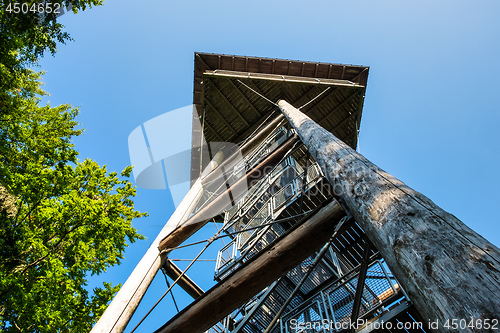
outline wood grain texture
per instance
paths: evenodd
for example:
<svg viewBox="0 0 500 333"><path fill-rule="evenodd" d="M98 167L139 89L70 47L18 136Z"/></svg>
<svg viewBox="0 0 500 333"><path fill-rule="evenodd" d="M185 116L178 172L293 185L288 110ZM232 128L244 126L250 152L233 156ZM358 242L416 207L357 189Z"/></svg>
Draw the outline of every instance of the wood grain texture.
<svg viewBox="0 0 500 333"><path fill-rule="evenodd" d="M439 320L439 332L452 332L457 331L442 325L448 320L454 319L479 320L500 318L500 250L479 235L454 216L441 209L428 198L376 166L287 102L282 100L278 103L285 116L296 130L301 139L320 166L333 187L334 193L348 208L374 245L379 249L391 270L404 288L424 319L434 321ZM463 332L478 332L467 327ZM483 328L482 332L494 332Z"/></svg>

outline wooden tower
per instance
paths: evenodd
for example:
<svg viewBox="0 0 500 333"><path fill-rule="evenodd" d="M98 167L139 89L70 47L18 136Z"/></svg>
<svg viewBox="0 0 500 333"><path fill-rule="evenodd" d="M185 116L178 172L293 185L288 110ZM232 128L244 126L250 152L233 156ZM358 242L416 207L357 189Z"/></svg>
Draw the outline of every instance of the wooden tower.
<svg viewBox="0 0 500 333"><path fill-rule="evenodd" d="M194 299L193 303L165 322L159 323L157 332L281 332L493 332L500 315L500 251L453 216L435 205L432 201L382 170L355 151L357 144L369 67L211 54L195 53L193 116L202 126L193 129L191 189L92 332L122 332L155 274L161 269ZM224 235L229 240L219 251L214 274L216 284L205 292L169 259L169 254L208 222L214 219L221 229L207 244ZM230 149L224 143L237 144L242 155ZM203 146L211 149L194 149L204 139Z"/></svg>

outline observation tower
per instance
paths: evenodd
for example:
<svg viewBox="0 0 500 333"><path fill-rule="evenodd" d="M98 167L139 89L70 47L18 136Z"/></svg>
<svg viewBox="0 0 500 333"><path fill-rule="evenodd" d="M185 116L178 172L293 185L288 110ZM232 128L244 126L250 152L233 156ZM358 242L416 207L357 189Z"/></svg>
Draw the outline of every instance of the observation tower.
<svg viewBox="0 0 500 333"><path fill-rule="evenodd" d="M498 321L500 312L499 250L452 215L443 210L426 197L379 168L356 151L369 68L361 66L199 53L195 53L194 65L193 122L191 160L191 188L156 240L91 332L123 332L132 315L156 273L161 270L193 298L193 302L173 317L159 323L157 332L242 332L246 333L347 332L457 332L450 320ZM170 259L175 250L189 243L189 238L208 223L216 223L217 233L205 241L205 247L212 246L221 238L226 242L218 248L213 287L204 292L191 277L188 269L181 269ZM467 326L459 331L476 332L475 326Z"/></svg>

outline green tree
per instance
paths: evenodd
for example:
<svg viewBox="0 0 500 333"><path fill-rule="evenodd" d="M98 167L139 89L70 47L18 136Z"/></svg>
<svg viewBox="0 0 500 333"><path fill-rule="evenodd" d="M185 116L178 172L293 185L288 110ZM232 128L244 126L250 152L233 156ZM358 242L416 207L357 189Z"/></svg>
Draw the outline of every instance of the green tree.
<svg viewBox="0 0 500 333"><path fill-rule="evenodd" d="M37 15L10 15L5 12L6 4L2 1L0 14L0 330L7 332L87 332L99 317L118 288L107 283L92 291L86 290L87 276L104 272L108 267L120 263L126 244L142 238L132 226L132 219L146 215L135 210L132 199L136 190L127 179L132 167L126 167L119 176L116 172L109 172L92 160L79 161L77 151L72 143L72 138L82 134L75 119L79 111L69 105L53 106L40 104L40 96L45 94L40 85L41 74L28 69L46 52L56 52L56 43L70 39L53 17L46 17L41 21ZM101 1L71 1L75 12Z"/></svg>
<svg viewBox="0 0 500 333"><path fill-rule="evenodd" d="M4 114L17 111L16 104L10 101L18 97L31 97L37 93L34 84L36 74L28 66L36 66L38 59L48 52L53 55L56 53L58 43L65 43L71 40L70 35L64 30L64 26L57 21L57 14L53 10L57 5L64 10L70 8L75 13L103 4L104 0L50 0L52 11L48 14L47 7L43 7L43 11L37 6L47 1L20 1L0 0L0 112ZM29 11L22 13L16 13L8 6L17 2L22 9L23 4L28 4Z"/></svg>

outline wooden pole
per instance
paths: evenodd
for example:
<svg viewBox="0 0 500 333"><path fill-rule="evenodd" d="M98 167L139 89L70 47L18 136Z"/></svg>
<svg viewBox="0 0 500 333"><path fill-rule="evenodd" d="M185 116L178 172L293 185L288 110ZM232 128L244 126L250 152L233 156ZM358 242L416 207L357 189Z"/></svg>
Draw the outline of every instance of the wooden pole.
<svg viewBox="0 0 500 333"><path fill-rule="evenodd" d="M239 306L243 304L274 281L299 264L309 256L320 249L329 239L335 230L336 226L345 215L340 205L334 200L316 211L312 216L308 218L293 231L285 235L265 251L262 251L245 263L231 275L208 291L155 332L160 333L172 332L179 333L193 333L204 332Z"/></svg>
<svg viewBox="0 0 500 333"><path fill-rule="evenodd" d="M404 288L420 314L431 324L431 330L442 332L494 332L493 325L485 326L485 322L499 321L500 317L500 250L472 230L454 216L443 210L426 197L376 166L287 102L281 99L278 105L322 169L332 186L332 190L339 199L350 211L372 242L382 254L391 270ZM458 329L454 325L461 320L469 325Z"/></svg>
<svg viewBox="0 0 500 333"><path fill-rule="evenodd" d="M203 179L199 178L194 184L158 235L133 271L112 301L104 313L92 329L90 333L119 333L123 332L158 271L162 266L164 260L158 247L161 240L171 233L184 221L189 217L203 191L202 183ZM204 171L204 175L208 175L212 171L220 164L223 158L222 152L218 152L214 158Z"/></svg>
<svg viewBox="0 0 500 333"><path fill-rule="evenodd" d="M202 191L201 181L198 179L160 232L118 293L115 297L99 320L94 326L90 333L119 333L123 332L144 295L159 269L162 267L162 260L158 246L160 241L174 230L186 213L188 208L195 199Z"/></svg>
<svg viewBox="0 0 500 333"><path fill-rule="evenodd" d="M234 193L239 191L243 186L246 190L250 184L257 181L268 174L272 169L286 154L298 140L298 136L294 135L288 139L279 147L254 168L243 177L236 182L222 194L217 197L209 204L205 207L201 209L171 233L165 236L159 244L159 249L167 251L179 245L206 224L210 219L219 214L227 205L227 198L229 193Z"/></svg>
<svg viewBox="0 0 500 333"><path fill-rule="evenodd" d="M220 202L223 196L216 198L212 204L187 220L203 191L203 183L213 176L212 171L222 164L223 155L219 151L203 172L202 177L195 182L188 193L141 260L92 330L91 333L119 333L123 332L153 279L158 271L162 266L167 252L161 251L179 245L205 224L210 219L204 218L200 221L201 216L205 217L209 215L212 217L218 214L222 208ZM267 158L246 176L239 181L243 182L249 182L258 180L266 174L266 169L273 163L277 163L276 159L281 157L299 138L294 136L282 145L271 158ZM271 131L283 118L278 116L273 122L266 127L266 132ZM260 134L246 144L251 145L262 139ZM233 188L241 187L241 184L234 184Z"/></svg>
<svg viewBox="0 0 500 333"><path fill-rule="evenodd" d="M189 278L186 274L182 275L182 270L174 264L171 260L167 258L164 262L162 267L167 275L174 281L181 277L178 281L177 284L190 295L194 299L199 298L204 292L196 283Z"/></svg>

